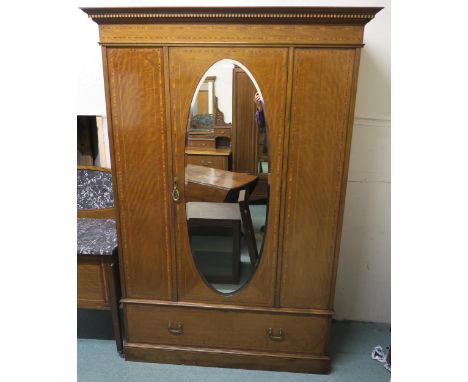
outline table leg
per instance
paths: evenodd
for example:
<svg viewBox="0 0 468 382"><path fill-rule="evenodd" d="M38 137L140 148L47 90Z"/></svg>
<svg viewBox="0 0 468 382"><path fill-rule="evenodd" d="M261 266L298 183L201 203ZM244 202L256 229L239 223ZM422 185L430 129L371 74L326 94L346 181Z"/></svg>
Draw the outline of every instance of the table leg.
<svg viewBox="0 0 468 382"><path fill-rule="evenodd" d="M120 356L123 357L123 342L121 329L120 314L119 306L120 296L119 280L118 265L117 261L113 259L111 262L106 263L107 276L108 282L108 292L113 326L116 343L117 350Z"/></svg>

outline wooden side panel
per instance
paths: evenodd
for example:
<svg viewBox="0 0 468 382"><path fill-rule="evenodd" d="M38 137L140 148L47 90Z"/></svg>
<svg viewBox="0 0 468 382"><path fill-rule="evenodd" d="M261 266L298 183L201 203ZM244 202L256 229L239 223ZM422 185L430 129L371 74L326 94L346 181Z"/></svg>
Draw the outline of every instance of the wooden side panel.
<svg viewBox="0 0 468 382"><path fill-rule="evenodd" d="M285 200L283 250L280 302L282 307L328 309L334 278L334 253L336 241L343 176L347 161L346 148L350 107L353 89L353 66L355 59L355 50L339 49L296 49L294 59L293 85L286 196Z"/></svg>
<svg viewBox="0 0 468 382"><path fill-rule="evenodd" d="M168 161L164 93L164 69L162 48L143 48L135 49L113 48L107 50L107 58L111 116L115 163L112 164L117 183L120 229L119 248L122 252L123 266L127 298L148 298L171 299L171 269L170 210L170 186L168 180Z"/></svg>
<svg viewBox="0 0 468 382"><path fill-rule="evenodd" d="M284 136L284 127L286 96L284 90L287 85L287 64L288 52L287 48L238 48L234 47L224 48L170 47L169 51L171 103L174 173L180 179L184 179L185 169L185 151L186 131L191 101L199 81L210 67L219 60L228 58L239 62L247 68L255 79L263 95L265 103L265 114L268 125L270 180L269 214L267 220L265 240L262 257L255 273L246 286L236 293L227 296L217 293L204 282L196 268L190 248L186 219L185 204L187 197L184 181L179 184L181 199L176 205L176 233L178 293L179 301L240 304L262 306L272 306L274 302L278 238L279 213L282 176L282 144Z"/></svg>
<svg viewBox="0 0 468 382"><path fill-rule="evenodd" d="M77 304L78 308L104 308L109 307L109 300L106 294L106 282L100 259L96 260L82 259L78 259L77 268Z"/></svg>

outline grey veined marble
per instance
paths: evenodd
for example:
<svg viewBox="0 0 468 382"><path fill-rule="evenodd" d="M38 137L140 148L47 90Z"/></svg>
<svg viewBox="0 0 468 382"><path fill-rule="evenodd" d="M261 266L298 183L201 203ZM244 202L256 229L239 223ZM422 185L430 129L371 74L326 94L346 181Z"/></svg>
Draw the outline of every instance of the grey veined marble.
<svg viewBox="0 0 468 382"><path fill-rule="evenodd" d="M117 247L116 224L114 219L77 218L77 243L78 255L112 255L113 250Z"/></svg>
<svg viewBox="0 0 468 382"><path fill-rule="evenodd" d="M112 174L107 172L90 170L77 170L77 209L88 209L111 208L113 207Z"/></svg>

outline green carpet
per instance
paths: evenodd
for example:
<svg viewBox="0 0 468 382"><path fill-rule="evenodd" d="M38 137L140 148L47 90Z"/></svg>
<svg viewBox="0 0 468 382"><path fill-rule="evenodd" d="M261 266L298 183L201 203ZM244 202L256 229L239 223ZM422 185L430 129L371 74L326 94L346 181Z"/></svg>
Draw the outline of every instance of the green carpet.
<svg viewBox="0 0 468 382"><path fill-rule="evenodd" d="M381 344L384 348L390 344L390 326L383 324L344 322L335 322L332 327L331 351L332 361L332 372L328 375L320 375L218 368L158 364L124 361L116 352L115 343L112 339L112 330L110 313L106 311L98 311L78 310L78 382L147 382L152 381L175 382L190 382L194 381L213 382L286 382L322 382L377 382L390 380L390 373L378 362L371 359L370 355L374 346Z"/></svg>

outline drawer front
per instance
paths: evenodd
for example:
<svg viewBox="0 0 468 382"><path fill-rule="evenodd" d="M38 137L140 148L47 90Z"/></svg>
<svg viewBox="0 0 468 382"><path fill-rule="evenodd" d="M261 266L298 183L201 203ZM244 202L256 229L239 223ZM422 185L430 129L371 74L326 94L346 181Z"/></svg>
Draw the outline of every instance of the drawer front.
<svg viewBox="0 0 468 382"><path fill-rule="evenodd" d="M193 155L188 155L188 163L191 164L204 166L224 170L228 170L228 162L227 157L223 156L213 156Z"/></svg>
<svg viewBox="0 0 468 382"><path fill-rule="evenodd" d="M288 314L245 312L222 310L207 310L191 308L165 307L130 304L126 304L127 332L128 342L167 345L173 345L252 350L291 353L316 354L323 355L326 351L329 317L317 317Z"/></svg>
<svg viewBox="0 0 468 382"><path fill-rule="evenodd" d="M215 137L226 137L230 138L231 136L231 128L217 127L215 127Z"/></svg>
<svg viewBox="0 0 468 382"><path fill-rule="evenodd" d="M196 148L215 149L216 147L216 143L215 139L189 139L188 142L188 147Z"/></svg>

